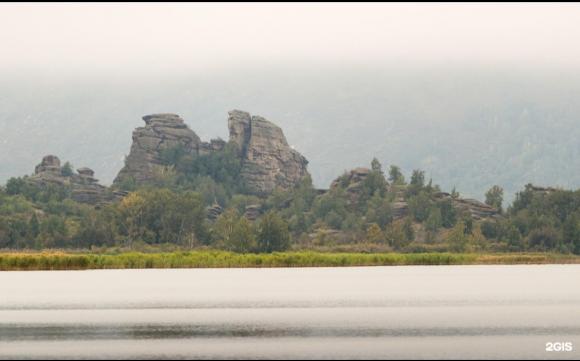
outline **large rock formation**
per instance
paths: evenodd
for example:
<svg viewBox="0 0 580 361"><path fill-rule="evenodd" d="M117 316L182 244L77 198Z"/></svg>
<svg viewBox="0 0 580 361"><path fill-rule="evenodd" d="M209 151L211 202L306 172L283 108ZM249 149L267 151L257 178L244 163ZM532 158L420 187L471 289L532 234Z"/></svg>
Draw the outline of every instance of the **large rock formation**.
<svg viewBox="0 0 580 361"><path fill-rule="evenodd" d="M40 164L35 167L35 172L32 176L25 178L30 182L40 187L45 187L53 185L64 187L70 191L70 197L77 202L95 205L101 205L112 201L123 195L117 193L113 193L104 186L98 183L98 180L94 178L94 171L89 168L84 167L77 170L77 173L67 174L61 166L59 158L53 155L47 155L42 160Z"/></svg>
<svg viewBox="0 0 580 361"><path fill-rule="evenodd" d="M126 179L132 179L139 184L145 183L154 180L158 171L163 167L162 156L164 150L181 146L185 152L198 154L202 143L200 139L184 122L178 115L172 114L154 114L145 116L142 118L145 122L145 127L140 127L135 129L132 136L133 141L129 155L126 158L124 167L119 173L113 183L119 183Z"/></svg>
<svg viewBox="0 0 580 361"><path fill-rule="evenodd" d="M289 146L281 129L274 124L259 116L252 116L246 112L234 110L229 112L228 124L230 135L229 142L233 144L242 163L241 176L249 191L256 194L268 194L278 187L288 190L309 173L306 169L307 161L302 155ZM162 156L164 150L180 146L185 153L196 156L204 155L225 150L226 142L218 138L204 143L184 122L177 114L155 114L142 117L146 125L133 131L133 142L130 152L126 159L124 168L120 172L113 183L118 184L125 179L133 179L138 185L155 180L156 175L164 166Z"/></svg>
<svg viewBox="0 0 580 361"><path fill-rule="evenodd" d="M285 189L291 188L308 174L306 167L309 162L301 154L289 146L281 128L259 116L251 116L246 112L235 110L229 112L228 122L230 133L230 142L236 145L238 153L242 158L242 167L241 174L247 187L252 193L263 194L268 194L278 187Z"/></svg>

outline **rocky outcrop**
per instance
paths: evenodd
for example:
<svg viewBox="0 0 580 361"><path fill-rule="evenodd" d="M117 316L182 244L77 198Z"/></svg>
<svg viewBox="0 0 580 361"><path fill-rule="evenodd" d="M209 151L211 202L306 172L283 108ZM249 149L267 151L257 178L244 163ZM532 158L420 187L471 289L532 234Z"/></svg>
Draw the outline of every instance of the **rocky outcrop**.
<svg viewBox="0 0 580 361"><path fill-rule="evenodd" d="M101 205L112 201L122 196L122 195L111 192L104 186L98 183L98 180L94 178L94 170L84 167L78 169L76 174L66 174L61 166L59 158L53 155L47 155L42 160L40 164L36 166L34 175L26 178L26 180L40 187L45 187L50 185L54 185L66 188L70 191L70 197L77 202L95 205Z"/></svg>
<svg viewBox="0 0 580 361"><path fill-rule="evenodd" d="M526 190L530 190L532 192L536 194L548 195L554 192L558 191L558 189L553 187L548 187L536 186L531 184L527 184L529 185L526 185Z"/></svg>
<svg viewBox="0 0 580 361"><path fill-rule="evenodd" d="M332 182L330 188L331 190L339 188L343 188L346 192L348 196L348 202L351 204L357 204L362 194L364 182L368 177L371 173L371 169L364 167L359 167L354 169L349 172L345 172L342 176L339 177Z"/></svg>
<svg viewBox="0 0 580 361"><path fill-rule="evenodd" d="M405 199L405 194L407 187L406 185L398 185L392 184L389 190L395 194L392 206L392 210L393 220L401 219L407 217L409 213L409 207L407 202Z"/></svg>
<svg viewBox="0 0 580 361"><path fill-rule="evenodd" d="M215 203L211 206L208 206L206 209L207 219L211 221L215 221L223 213L223 209L219 204Z"/></svg>
<svg viewBox="0 0 580 361"><path fill-rule="evenodd" d="M270 193L277 188L288 189L294 186L303 178L308 175L307 168L308 161L298 152L289 146L281 128L260 116L250 116L248 113L234 110L229 113L228 123L230 131L230 141L235 144L238 152L242 158L242 165L241 176L250 192L263 195Z"/></svg>
<svg viewBox="0 0 580 361"><path fill-rule="evenodd" d="M114 181L115 185L126 179L132 179L138 184L146 183L154 180L159 171L163 166L162 156L164 150L177 147L181 147L184 152L189 153L198 153L202 143L197 134L190 129L178 115L174 114L155 114L142 117L146 125L135 129L132 136L132 144L129 155L125 158L125 166L119 173Z"/></svg>
<svg viewBox="0 0 580 361"><path fill-rule="evenodd" d="M440 200L451 199L453 205L455 209L462 213L464 212L470 214L473 219L477 221L481 220L502 218L498 209L495 208L477 200L473 199L453 198L449 193L443 192L439 192L434 194L434 198Z"/></svg>
<svg viewBox="0 0 580 361"><path fill-rule="evenodd" d="M60 160L57 156L52 155L48 155L42 158L42 162L35 167L35 174L53 174L60 175L62 171Z"/></svg>
<svg viewBox="0 0 580 361"><path fill-rule="evenodd" d="M501 216L497 209L479 201L474 199L463 199L459 198L454 200L454 206L460 210L469 212L474 220L483 220L493 218L500 218Z"/></svg>
<svg viewBox="0 0 580 361"><path fill-rule="evenodd" d="M251 221L255 221L260 216L261 212L261 205L257 204L253 204L255 205L247 205L245 208L244 217L249 220Z"/></svg>
<svg viewBox="0 0 580 361"><path fill-rule="evenodd" d="M241 161L241 177L250 193L265 195L277 188L287 189L292 187L308 174L306 167L308 162L302 155L290 147L281 129L274 124L259 116L252 116L246 112L235 110L229 112L228 125L230 136L229 142L233 145ZM190 129L177 114L155 114L142 117L146 125L133 131L133 143L129 154L126 158L125 165L113 182L118 185L125 179L132 179L138 184L152 182L164 167L163 151L168 149L178 147L186 154L197 156L223 151L227 143L220 139L214 139L209 142L202 142L195 132Z"/></svg>
<svg viewBox="0 0 580 361"><path fill-rule="evenodd" d="M247 152L247 148L250 142L251 132L251 124L252 120L251 115L247 112L242 111L238 110L233 110L228 113L228 126L230 139L228 140L233 144L234 144L238 153L243 158Z"/></svg>

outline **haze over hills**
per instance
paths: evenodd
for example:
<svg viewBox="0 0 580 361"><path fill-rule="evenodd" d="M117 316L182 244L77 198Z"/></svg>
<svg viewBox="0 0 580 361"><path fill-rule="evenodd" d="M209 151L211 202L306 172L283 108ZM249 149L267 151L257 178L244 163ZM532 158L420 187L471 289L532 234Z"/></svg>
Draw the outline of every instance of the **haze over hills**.
<svg viewBox="0 0 580 361"><path fill-rule="evenodd" d="M317 187L327 188L332 180L349 168L368 166L375 155L384 165L397 164L409 175L413 168L421 168L436 183L449 190L455 186L464 196L482 199L485 191L494 184L504 186L508 200L527 183L575 188L580 187L580 103L580 76L572 72L536 72L501 69L402 68L398 67L370 68L312 68L239 69L228 71L163 77L155 75L66 78L4 75L0 88L0 184L10 177L30 174L43 154L54 154L78 167L90 166L104 184L110 184L121 167L130 147L132 129L142 125L141 115L164 112L178 113L204 141L216 137L227 139L227 110L244 109L273 120L283 129L289 142L309 160L308 168Z"/></svg>

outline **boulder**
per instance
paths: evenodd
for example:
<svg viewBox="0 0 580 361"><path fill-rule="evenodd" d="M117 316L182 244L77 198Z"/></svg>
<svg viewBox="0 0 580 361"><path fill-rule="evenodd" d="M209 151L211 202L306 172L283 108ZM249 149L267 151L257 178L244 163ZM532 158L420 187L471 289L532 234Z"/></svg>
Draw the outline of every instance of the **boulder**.
<svg viewBox="0 0 580 361"><path fill-rule="evenodd" d="M77 173L82 176L88 177L92 178L94 176L94 172L92 169L85 167L77 169Z"/></svg>

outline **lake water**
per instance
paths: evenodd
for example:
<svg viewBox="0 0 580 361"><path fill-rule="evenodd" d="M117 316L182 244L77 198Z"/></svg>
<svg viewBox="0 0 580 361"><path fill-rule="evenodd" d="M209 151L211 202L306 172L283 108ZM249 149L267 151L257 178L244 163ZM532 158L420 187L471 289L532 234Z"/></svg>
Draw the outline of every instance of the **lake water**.
<svg viewBox="0 0 580 361"><path fill-rule="evenodd" d="M63 271L41 272L0 272L0 358L287 358L360 358L505 358L580 359L580 265L532 265L527 266L428 266L341 268L145 270ZM546 342L571 342L573 351L546 352Z"/></svg>

